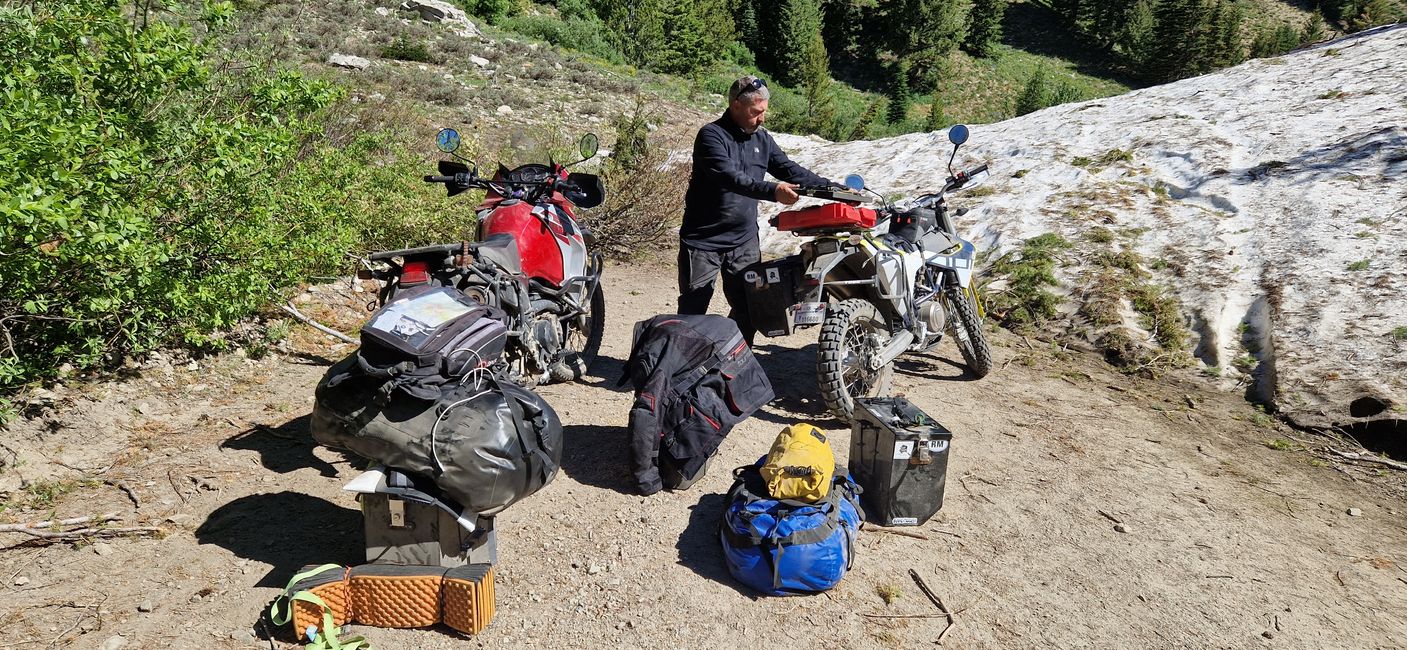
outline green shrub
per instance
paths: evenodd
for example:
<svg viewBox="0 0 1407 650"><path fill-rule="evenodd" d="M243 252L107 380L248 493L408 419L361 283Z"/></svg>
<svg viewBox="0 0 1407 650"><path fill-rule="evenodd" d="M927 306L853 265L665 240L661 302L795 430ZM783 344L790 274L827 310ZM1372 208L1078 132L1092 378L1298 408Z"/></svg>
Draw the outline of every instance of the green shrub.
<svg viewBox="0 0 1407 650"><path fill-rule="evenodd" d="M416 62L428 62L432 60L429 52L424 44L402 35L397 37L380 51L380 56L384 58Z"/></svg>
<svg viewBox="0 0 1407 650"><path fill-rule="evenodd" d="M1009 284L1005 291L987 295L991 310L1006 326L1038 325L1054 317L1057 313L1060 298L1046 288L1059 285L1055 276L1056 256L1060 251L1070 248L1072 244L1058 235L1047 233L1024 241L1020 250L1002 257L991 266L992 276L1006 278Z"/></svg>
<svg viewBox="0 0 1407 650"><path fill-rule="evenodd" d="M533 16L523 15L503 19L498 25L504 29L529 37L545 41L554 45L592 55L613 63L624 63L625 59L618 49L610 42L607 30L601 21L579 18L570 18L563 20L548 16L537 15Z"/></svg>
<svg viewBox="0 0 1407 650"><path fill-rule="evenodd" d="M329 129L349 121L330 119L329 109L343 93L330 84L239 60L240 53L218 53L206 36L227 14L207 12L204 30L170 13L155 15L141 27L124 15L122 5L108 0L41 0L23 9L0 9L0 61L19 62L0 71L0 214L0 274L7 286L0 298L0 392L54 375L59 365L96 368L162 345L218 346L221 331L309 277L349 271L347 253L464 239L473 233L472 195L448 203L442 189L419 180L434 167L428 133L407 147L407 135L377 124L399 127L414 120L385 119L389 105L359 117L346 135Z"/></svg>

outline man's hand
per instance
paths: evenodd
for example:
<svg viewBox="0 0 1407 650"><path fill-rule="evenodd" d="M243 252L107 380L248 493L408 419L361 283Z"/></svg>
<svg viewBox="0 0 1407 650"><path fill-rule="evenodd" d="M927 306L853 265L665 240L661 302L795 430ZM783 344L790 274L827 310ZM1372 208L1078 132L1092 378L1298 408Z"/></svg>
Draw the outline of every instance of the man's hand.
<svg viewBox="0 0 1407 650"><path fill-rule="evenodd" d="M799 201L800 196L796 193L797 185L783 182L784 183L778 183L774 192L774 200L785 205L792 205Z"/></svg>

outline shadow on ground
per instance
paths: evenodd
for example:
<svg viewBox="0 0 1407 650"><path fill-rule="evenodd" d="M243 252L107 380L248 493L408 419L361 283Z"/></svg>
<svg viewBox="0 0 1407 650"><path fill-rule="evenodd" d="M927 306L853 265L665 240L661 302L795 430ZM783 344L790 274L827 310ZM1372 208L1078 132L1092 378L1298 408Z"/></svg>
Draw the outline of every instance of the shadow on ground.
<svg viewBox="0 0 1407 650"><path fill-rule="evenodd" d="M678 564L709 580L728 586L742 595L754 599L759 596L740 585L729 573L724 560L722 548L718 538L718 527L727 504L726 495L709 493L701 495L698 503L690 507L689 519L677 542Z"/></svg>
<svg viewBox="0 0 1407 650"><path fill-rule="evenodd" d="M799 416L822 428L847 426L831 415L821 398L816 379L816 358L819 345L814 343L801 348L793 348L767 344L757 349L762 352L757 357L771 381L776 398L767 407L755 413L753 417L764 421L787 425L795 423Z"/></svg>
<svg viewBox="0 0 1407 650"><path fill-rule="evenodd" d="M231 501L211 513L194 533L199 544L212 544L228 550L239 557L271 565L270 571L257 582L255 586L282 588L303 566L330 563L359 564L365 561L361 513L357 510L341 506L318 497L287 491L271 494L254 494Z"/></svg>
<svg viewBox="0 0 1407 650"><path fill-rule="evenodd" d="M311 452L318 445L311 436L309 428L310 415L303 415L276 427L257 425L231 437L221 443L220 448L255 451L259 454L261 465L272 471L283 474L310 467L317 469L323 477L337 477L337 469Z"/></svg>
<svg viewBox="0 0 1407 650"><path fill-rule="evenodd" d="M574 480L584 485L608 489L625 494L636 494L630 469L628 431L625 427L594 425L568 425L563 428L564 447L561 465L563 472Z"/></svg>
<svg viewBox="0 0 1407 650"><path fill-rule="evenodd" d="M615 392L630 392L632 388L628 382L622 385L617 385L624 371L625 361L602 354L596 358L586 376L580 383L595 388L601 388Z"/></svg>

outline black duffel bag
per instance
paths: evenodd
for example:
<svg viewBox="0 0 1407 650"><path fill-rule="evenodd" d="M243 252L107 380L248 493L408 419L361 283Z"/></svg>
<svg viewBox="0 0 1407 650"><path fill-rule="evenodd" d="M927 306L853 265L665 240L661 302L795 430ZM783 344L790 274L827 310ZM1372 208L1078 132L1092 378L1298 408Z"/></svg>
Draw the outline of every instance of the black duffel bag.
<svg viewBox="0 0 1407 650"><path fill-rule="evenodd" d="M386 380L360 372L356 353L331 368L318 386L310 426L313 437L322 445L342 449L402 470L431 478L450 497L470 511L489 516L538 491L552 480L561 464L562 428L557 415L538 394L486 372L474 372L461 382L444 383L433 400L397 391L394 399L380 400Z"/></svg>

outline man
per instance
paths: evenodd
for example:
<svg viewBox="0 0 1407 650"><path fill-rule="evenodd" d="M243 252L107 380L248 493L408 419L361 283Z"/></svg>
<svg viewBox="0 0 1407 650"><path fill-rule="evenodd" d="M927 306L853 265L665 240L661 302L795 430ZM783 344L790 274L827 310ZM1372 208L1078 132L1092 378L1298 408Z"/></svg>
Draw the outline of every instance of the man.
<svg viewBox="0 0 1407 650"><path fill-rule="evenodd" d="M679 314L705 314L711 300L716 277L722 271L724 293L731 310L730 315L751 345L756 331L748 315L742 273L746 267L760 261L757 201L772 200L788 205L798 202L797 185L835 185L790 160L763 127L771 93L762 79L746 75L733 83L728 93L729 105L723 116L701 128L694 143L692 175L686 196L678 262ZM783 182L763 181L767 172Z"/></svg>

